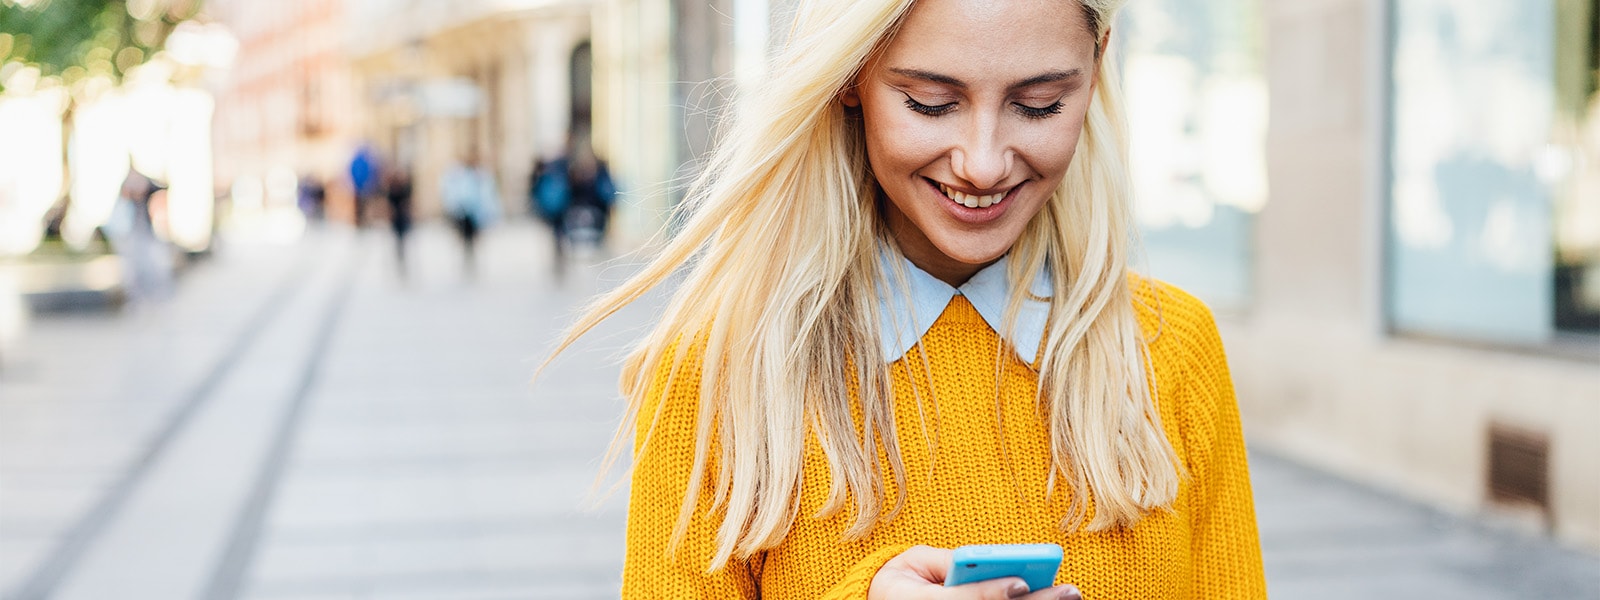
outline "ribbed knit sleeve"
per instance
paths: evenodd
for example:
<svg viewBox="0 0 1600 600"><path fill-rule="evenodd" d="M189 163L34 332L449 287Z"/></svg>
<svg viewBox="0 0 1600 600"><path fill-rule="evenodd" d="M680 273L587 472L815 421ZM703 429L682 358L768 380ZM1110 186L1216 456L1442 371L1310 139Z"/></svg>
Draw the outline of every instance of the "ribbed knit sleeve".
<svg viewBox="0 0 1600 600"><path fill-rule="evenodd" d="M1220 336L1210 311L1196 299L1182 296L1169 305L1171 312L1169 322L1184 342L1186 358L1181 397L1187 463L1194 486L1191 504L1193 530L1191 545L1195 563L1193 587L1203 598L1266 599L1266 589L1240 416Z"/></svg>
<svg viewBox="0 0 1600 600"><path fill-rule="evenodd" d="M910 544L899 544L878 549L853 565L838 584L829 589L821 598L825 600L866 600L871 583L879 570L890 560L914 546Z"/></svg>
<svg viewBox="0 0 1600 600"><path fill-rule="evenodd" d="M668 553L693 468L699 402L700 360L692 350L674 378L671 355L657 369L639 414L626 534L626 556L621 597L631 599L756 599L760 556L749 562L734 560L715 572L707 572L716 551L716 533L721 523L720 514L712 514L714 465L708 465L702 480L697 506L686 533L675 553ZM709 451L714 457L718 451L714 444Z"/></svg>

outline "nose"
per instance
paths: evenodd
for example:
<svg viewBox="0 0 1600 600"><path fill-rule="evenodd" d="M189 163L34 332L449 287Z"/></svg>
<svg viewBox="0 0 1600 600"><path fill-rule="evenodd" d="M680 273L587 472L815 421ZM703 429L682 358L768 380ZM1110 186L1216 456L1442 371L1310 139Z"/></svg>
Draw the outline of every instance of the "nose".
<svg viewBox="0 0 1600 600"><path fill-rule="evenodd" d="M991 114L974 114L968 121L960 144L953 150L951 158L953 173L966 183L980 190L990 190L1000 185L1008 176L1015 153L1003 140L998 117Z"/></svg>

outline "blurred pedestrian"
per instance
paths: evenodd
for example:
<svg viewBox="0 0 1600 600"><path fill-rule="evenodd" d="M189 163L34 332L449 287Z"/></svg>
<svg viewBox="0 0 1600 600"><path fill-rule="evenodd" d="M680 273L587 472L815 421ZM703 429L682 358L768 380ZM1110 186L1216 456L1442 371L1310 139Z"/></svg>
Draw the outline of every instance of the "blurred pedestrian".
<svg viewBox="0 0 1600 600"><path fill-rule="evenodd" d="M444 212L454 225L463 243L464 272L470 277L476 274L476 243L480 232L499 218L499 194L493 175L481 165L476 152L469 152L464 162L452 165L445 173L441 182L441 198Z"/></svg>
<svg viewBox="0 0 1600 600"><path fill-rule="evenodd" d="M530 178L530 201L532 210L549 226L554 244L553 261L556 273L560 274L564 267L568 250L574 248L602 248L606 234L611 210L616 194L616 187L605 162L595 153L587 135L575 135L564 156L537 163Z"/></svg>
<svg viewBox="0 0 1600 600"><path fill-rule="evenodd" d="M406 254L407 236L412 227L412 200L413 190L412 177L408 166L398 165L386 171L385 176L384 190L388 205L389 219L395 236L397 264L401 278L407 277Z"/></svg>
<svg viewBox="0 0 1600 600"><path fill-rule="evenodd" d="M567 160L564 156L544 161L537 161L530 176L530 208L549 228L553 242L552 261L555 273L559 276L564 272L567 231L566 226L566 213L571 204L571 190L568 177Z"/></svg>
<svg viewBox="0 0 1600 600"><path fill-rule="evenodd" d="M616 190L606 164L595 152L587 133L575 136L569 147L567 170L570 193L570 202L563 220L568 242L593 248L602 248Z"/></svg>
<svg viewBox="0 0 1600 600"><path fill-rule="evenodd" d="M357 149L350 162L348 170L353 195L354 225L359 228L365 224L368 210L368 202L378 193L379 175L379 165L376 153L369 144L362 144Z"/></svg>
<svg viewBox="0 0 1600 600"><path fill-rule="evenodd" d="M565 347L634 300L671 281L672 295L625 362L622 390L630 403L610 457L627 457L632 475L622 598L786 598L1265 599L1266 591L1243 435L1222 342L1209 309L1191 294L1131 271L1133 220L1123 96L1107 49L1120 0L802 0L771 77L732 123L686 200L687 221L636 275L593 303L558 347ZM1047 590L1010 576L945 588L965 566L952 564L958 545L1048 543L1065 549Z"/></svg>
<svg viewBox="0 0 1600 600"><path fill-rule="evenodd" d="M312 175L307 175L300 178L298 201L299 207L308 221L319 222L323 220L325 214L326 196L326 188L319 177Z"/></svg>
<svg viewBox="0 0 1600 600"><path fill-rule="evenodd" d="M151 179L131 167L118 193L111 214L100 229L121 263L123 278L123 288L129 302L136 306L166 297L171 291L173 260L171 248L155 234L151 209L152 199L164 188Z"/></svg>

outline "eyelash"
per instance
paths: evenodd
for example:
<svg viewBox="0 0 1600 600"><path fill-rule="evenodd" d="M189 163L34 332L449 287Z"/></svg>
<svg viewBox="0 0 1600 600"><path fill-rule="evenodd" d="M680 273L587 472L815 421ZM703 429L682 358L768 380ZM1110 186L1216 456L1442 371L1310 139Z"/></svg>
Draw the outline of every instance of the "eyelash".
<svg viewBox="0 0 1600 600"><path fill-rule="evenodd" d="M1060 100L1043 107L1034 107L1022 104L1015 104L1018 110L1023 116L1034 119L1041 119L1046 118L1061 112L1063 108L1063 104Z"/></svg>
<svg viewBox="0 0 1600 600"><path fill-rule="evenodd" d="M941 116L951 111L955 106L954 102L938 105L928 105L918 102L908 94L905 103L909 109L920 114L931 116Z"/></svg>
<svg viewBox="0 0 1600 600"><path fill-rule="evenodd" d="M1033 119L1040 119L1047 118L1061 112L1063 104L1060 100L1043 107L1035 107L1017 103L1012 103L1023 117ZM908 94L904 104L911 110L927 116L941 116L948 113L955 108L956 103L952 102L940 105L928 105L918 102Z"/></svg>

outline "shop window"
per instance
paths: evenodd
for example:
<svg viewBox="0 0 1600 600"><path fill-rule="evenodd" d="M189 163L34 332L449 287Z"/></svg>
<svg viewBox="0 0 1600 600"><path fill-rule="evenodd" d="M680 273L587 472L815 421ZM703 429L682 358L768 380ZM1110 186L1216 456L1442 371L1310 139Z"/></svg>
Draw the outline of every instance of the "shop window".
<svg viewBox="0 0 1600 600"><path fill-rule="evenodd" d="M1116 34L1121 41L1124 86L1127 94L1136 213L1150 274L1185 288L1220 309L1240 309L1248 304L1252 282L1255 216L1268 200L1265 155L1268 95L1263 72L1263 12L1260 0L1148 0L1128 4Z"/></svg>
<svg viewBox="0 0 1600 600"><path fill-rule="evenodd" d="M1389 197L1386 234L1387 309L1391 327L1402 332L1511 345L1547 345L1573 336L1594 336L1600 323L1600 109L1595 91L1597 0L1397 0L1393 5L1392 88Z"/></svg>

